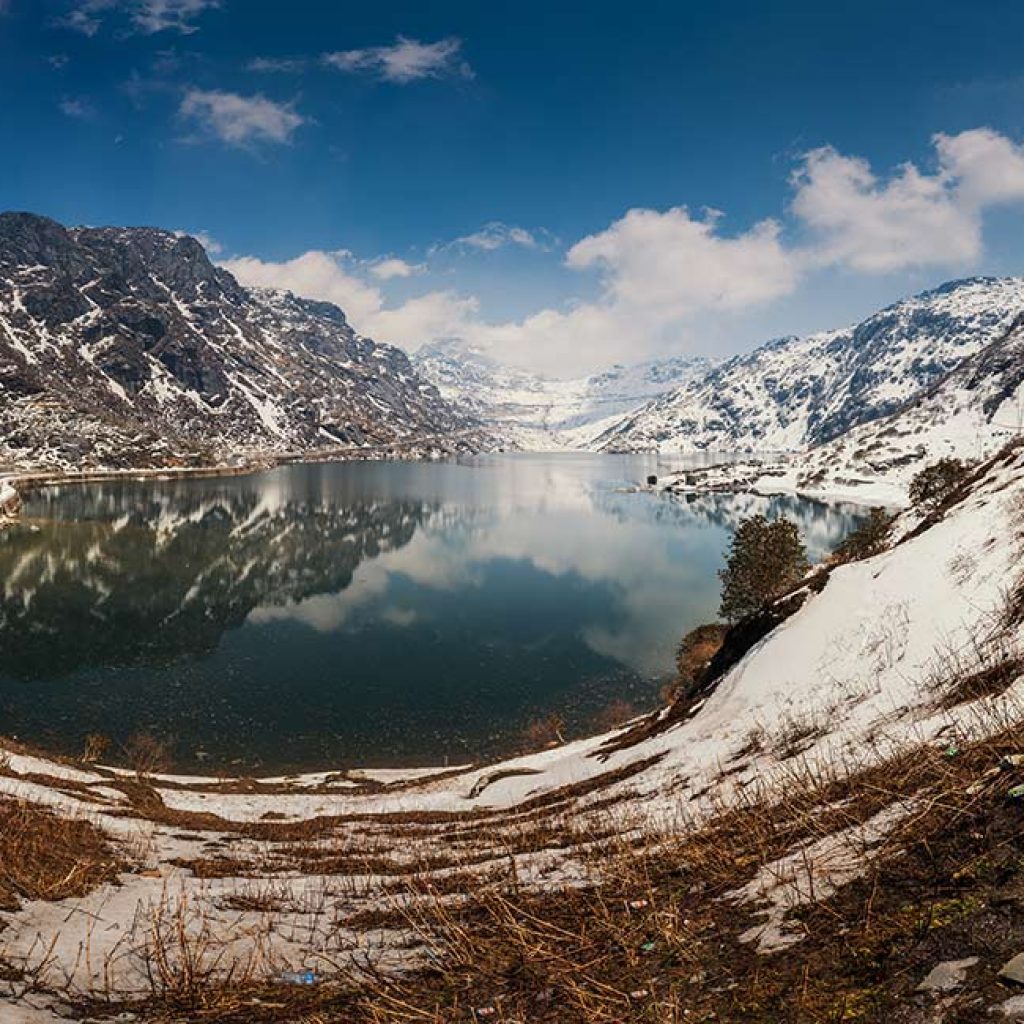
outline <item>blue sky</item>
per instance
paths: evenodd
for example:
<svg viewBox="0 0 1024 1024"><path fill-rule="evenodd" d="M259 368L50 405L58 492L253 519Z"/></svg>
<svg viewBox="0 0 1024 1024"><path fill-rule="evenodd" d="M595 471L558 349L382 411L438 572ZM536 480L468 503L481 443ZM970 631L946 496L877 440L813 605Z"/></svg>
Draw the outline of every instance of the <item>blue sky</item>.
<svg viewBox="0 0 1024 1024"><path fill-rule="evenodd" d="M840 325L908 292L969 273L1024 273L1024 57L1024 5L1017 3L668 3L326 3L301 0L0 0L0 207L40 211L67 223L151 224L203 234L218 258L251 283L279 284L340 302L359 331L412 348L433 337L460 336L510 361L559 375L587 371L620 361L691 352L722 355L780 334Z"/></svg>

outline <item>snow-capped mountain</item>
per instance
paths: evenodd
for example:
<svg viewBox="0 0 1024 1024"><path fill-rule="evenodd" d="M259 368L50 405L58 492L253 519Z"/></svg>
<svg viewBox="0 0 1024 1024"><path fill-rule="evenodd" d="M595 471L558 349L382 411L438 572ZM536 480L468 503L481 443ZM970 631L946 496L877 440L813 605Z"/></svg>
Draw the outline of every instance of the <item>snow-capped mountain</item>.
<svg viewBox="0 0 1024 1024"><path fill-rule="evenodd" d="M858 426L894 413L964 360L999 338L1024 309L1024 279L973 278L949 283L888 307L852 328L773 340L750 353L731 358L615 424L594 442L603 450L666 450L793 451L830 441Z"/></svg>
<svg viewBox="0 0 1024 1024"><path fill-rule="evenodd" d="M964 361L921 393L896 414L860 426L830 442L814 448L792 461L776 482L787 489L856 496L858 491L897 503L904 501L911 478L925 465L947 455L970 461L988 457L1014 438L1024 434L1024 313L999 338Z"/></svg>
<svg viewBox="0 0 1024 1024"><path fill-rule="evenodd" d="M422 376L436 385L442 396L477 417L507 443L528 450L542 450L590 447L590 442L627 413L707 372L713 364L703 357L680 357L625 366L617 365L600 374L565 380L548 379L501 364L484 352L453 338L428 344L414 354L413 363Z"/></svg>
<svg viewBox="0 0 1024 1024"><path fill-rule="evenodd" d="M315 449L341 446L400 450L479 448L483 438L475 420L454 408L416 373L403 351L357 336L338 307L276 291L243 288L228 272L213 265L197 240L156 229L70 228L30 213L0 213L0 467L65 467L160 465L227 461L260 454L307 453Z"/></svg>

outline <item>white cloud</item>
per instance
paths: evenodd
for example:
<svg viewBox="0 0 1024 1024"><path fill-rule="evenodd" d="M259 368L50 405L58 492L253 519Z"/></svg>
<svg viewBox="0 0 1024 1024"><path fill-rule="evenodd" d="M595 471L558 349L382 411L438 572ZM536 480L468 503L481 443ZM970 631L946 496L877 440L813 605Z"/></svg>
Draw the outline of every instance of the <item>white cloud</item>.
<svg viewBox="0 0 1024 1024"><path fill-rule="evenodd" d="M603 232L584 238L569 250L565 264L574 269L598 268L603 276L604 304L630 309L657 309L675 317L709 309L741 309L787 294L794 289L799 273L796 261L780 241L780 225L768 219L739 235L728 237L719 233L720 214L709 210L702 219L694 219L686 208L676 207L663 212L635 208Z"/></svg>
<svg viewBox="0 0 1024 1024"><path fill-rule="evenodd" d="M132 4L132 22L138 30L146 34L152 34L166 30L173 30L183 34L188 34L198 31L193 21L206 10L220 7L220 0L142 0Z"/></svg>
<svg viewBox="0 0 1024 1024"><path fill-rule="evenodd" d="M393 45L326 53L322 57L323 62L329 66L348 73L369 73L385 81L401 84L424 78L437 78L452 75L472 78L472 70L461 58L461 40L453 37L444 38L433 43L425 43L400 35Z"/></svg>
<svg viewBox="0 0 1024 1024"><path fill-rule="evenodd" d="M356 330L377 340L399 345L411 350L433 338L467 330L479 310L475 298L461 297L449 291L431 291L389 308L381 289L360 277L353 267L350 254L343 252L309 251L288 261L270 262L247 256L225 260L220 263L245 285L287 289L301 296L333 302L340 307Z"/></svg>
<svg viewBox="0 0 1024 1024"><path fill-rule="evenodd" d="M195 20L207 10L219 8L222 0L79 0L60 22L66 27L92 37L102 28L103 16L112 11L119 10L128 13L131 30L143 34L153 34L170 29L186 35L198 31Z"/></svg>
<svg viewBox="0 0 1024 1024"><path fill-rule="evenodd" d="M328 301L338 305L357 329L365 332L361 324L378 312L383 304L383 298L379 290L347 270L339 254L313 250L287 261L271 262L248 256L223 261L222 265L246 285L276 288L289 290L300 296Z"/></svg>
<svg viewBox="0 0 1024 1024"><path fill-rule="evenodd" d="M295 131L306 122L306 118L296 112L290 104L275 102L261 95L245 96L229 92L189 89L178 110L181 117L196 124L205 132L230 145L244 147L263 142L289 143Z"/></svg>
<svg viewBox="0 0 1024 1024"><path fill-rule="evenodd" d="M596 274L597 297L540 310L515 321L492 323L482 319L477 298L436 289L389 308L380 289L359 274L382 280L408 275L409 264L391 258L360 265L337 253L309 253L283 264L264 264L257 260L233 261L242 280L288 287L298 293L337 302L362 334L411 348L436 338L460 337L503 360L557 375L585 373L619 361L631 361L695 348L704 332L728 336L730 326L799 291L821 267L840 275L882 275L925 267L957 269L975 264L983 253L983 214L998 204L1024 201L1024 147L993 131L980 129L934 138L935 168L926 171L907 163L886 176L876 174L865 160L825 147L806 154L792 178L793 195L786 232L780 220L766 219L738 231L725 231L725 217L713 210L695 216L685 207L631 210L606 228L579 240L565 253L564 266L582 274ZM504 245L539 247L538 234L495 222L448 245L488 250Z"/></svg>
<svg viewBox="0 0 1024 1024"><path fill-rule="evenodd" d="M462 334L469 332L479 312L479 301L474 297L461 296L451 291L432 291L410 299L393 308L383 308L365 321L365 327L359 326L360 331L376 339L399 345L413 351L428 340Z"/></svg>
<svg viewBox="0 0 1024 1024"><path fill-rule="evenodd" d="M450 242L437 244L430 251L434 253L450 249L475 249L483 251L492 251L509 246L516 246L528 249L542 249L547 251L550 234L542 230L531 231L518 226L506 224L500 221L490 221L479 230L470 234L458 237Z"/></svg>
<svg viewBox="0 0 1024 1024"><path fill-rule="evenodd" d="M373 261L370 265L370 272L380 280L388 280L396 278L407 278L422 271L422 265L412 264L399 258L390 257Z"/></svg>
<svg viewBox="0 0 1024 1024"><path fill-rule="evenodd" d="M81 97L64 97L58 105L60 110L64 115L73 119L84 120L90 120L96 116L96 111L92 104L87 100Z"/></svg>
<svg viewBox="0 0 1024 1024"><path fill-rule="evenodd" d="M958 200L965 206L980 207L1024 199L1024 146L1014 144L1011 140L986 127L962 132L954 136L939 134L934 139L941 165L953 180Z"/></svg>
<svg viewBox="0 0 1024 1024"><path fill-rule="evenodd" d="M253 58L246 66L248 70L260 73L298 73L306 69L307 63L303 58Z"/></svg>
<svg viewBox="0 0 1024 1024"><path fill-rule="evenodd" d="M906 268L936 266L956 268L974 263L983 253L983 216L987 206L1024 200L1024 148L990 129L976 129L953 135L938 134L934 138L938 169L928 174L906 163L886 180L879 179L864 159L846 156L827 146L810 152L792 178L795 190L792 211L812 233L810 258L862 272L883 273Z"/></svg>
<svg viewBox="0 0 1024 1024"><path fill-rule="evenodd" d="M102 21L100 15L117 6L119 0L81 0L60 21L61 25L90 37L95 35L101 27Z"/></svg>
<svg viewBox="0 0 1024 1024"><path fill-rule="evenodd" d="M981 250L980 222L974 211L962 207L944 175L925 175L908 163L886 182L879 181L865 160L844 156L829 147L810 152L793 178L796 191L792 206L793 212L813 234L811 257L823 262L838 264L861 272L882 273L914 266L941 265L949 266L964 265L977 258Z"/></svg>

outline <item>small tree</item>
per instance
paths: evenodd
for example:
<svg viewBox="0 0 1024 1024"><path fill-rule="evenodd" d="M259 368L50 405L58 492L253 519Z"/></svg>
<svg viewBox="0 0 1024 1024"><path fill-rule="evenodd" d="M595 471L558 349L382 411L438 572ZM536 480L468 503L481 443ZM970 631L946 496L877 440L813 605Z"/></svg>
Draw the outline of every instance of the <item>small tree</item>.
<svg viewBox="0 0 1024 1024"><path fill-rule="evenodd" d="M858 525L836 548L833 553L833 558L836 562L843 563L868 558L885 550L894 516L890 515L883 507L872 507L868 514Z"/></svg>
<svg viewBox="0 0 1024 1024"><path fill-rule="evenodd" d="M808 567L806 552L795 523L783 517L772 521L759 514L741 520L732 540L727 556L726 568L718 573L723 585L719 614L729 622L735 622L758 611L803 576Z"/></svg>
<svg viewBox="0 0 1024 1024"><path fill-rule="evenodd" d="M958 458L947 457L925 467L913 477L909 490L909 497L912 505L926 513L931 513L940 509L967 476L970 466Z"/></svg>

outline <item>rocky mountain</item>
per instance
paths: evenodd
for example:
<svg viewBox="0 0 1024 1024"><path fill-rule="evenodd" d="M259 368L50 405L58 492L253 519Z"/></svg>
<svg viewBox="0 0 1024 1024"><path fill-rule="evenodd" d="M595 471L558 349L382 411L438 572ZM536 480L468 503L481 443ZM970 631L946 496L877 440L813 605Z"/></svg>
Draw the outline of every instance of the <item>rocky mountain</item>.
<svg viewBox="0 0 1024 1024"><path fill-rule="evenodd" d="M602 373L568 380L548 379L499 363L483 351L454 339L429 343L413 355L413 364L422 376L436 385L442 396L472 413L511 445L529 450L588 448L591 441L630 412L709 371L713 364L703 357L680 357L625 366L617 365Z"/></svg>
<svg viewBox="0 0 1024 1024"><path fill-rule="evenodd" d="M357 335L338 307L276 291L243 288L228 272L213 265L197 240L150 228L66 228L51 220L27 213L0 213L0 468L67 468L199 464L340 447L416 454L431 450L477 449L485 442L475 420L455 408L417 374L404 352Z"/></svg>
<svg viewBox="0 0 1024 1024"><path fill-rule="evenodd" d="M731 358L621 420L596 439L595 446L605 450L665 450L792 451L829 442L860 425L893 414L960 364L1002 336L1024 309L1024 278L958 280L892 305L852 328L773 340L750 353Z"/></svg>

